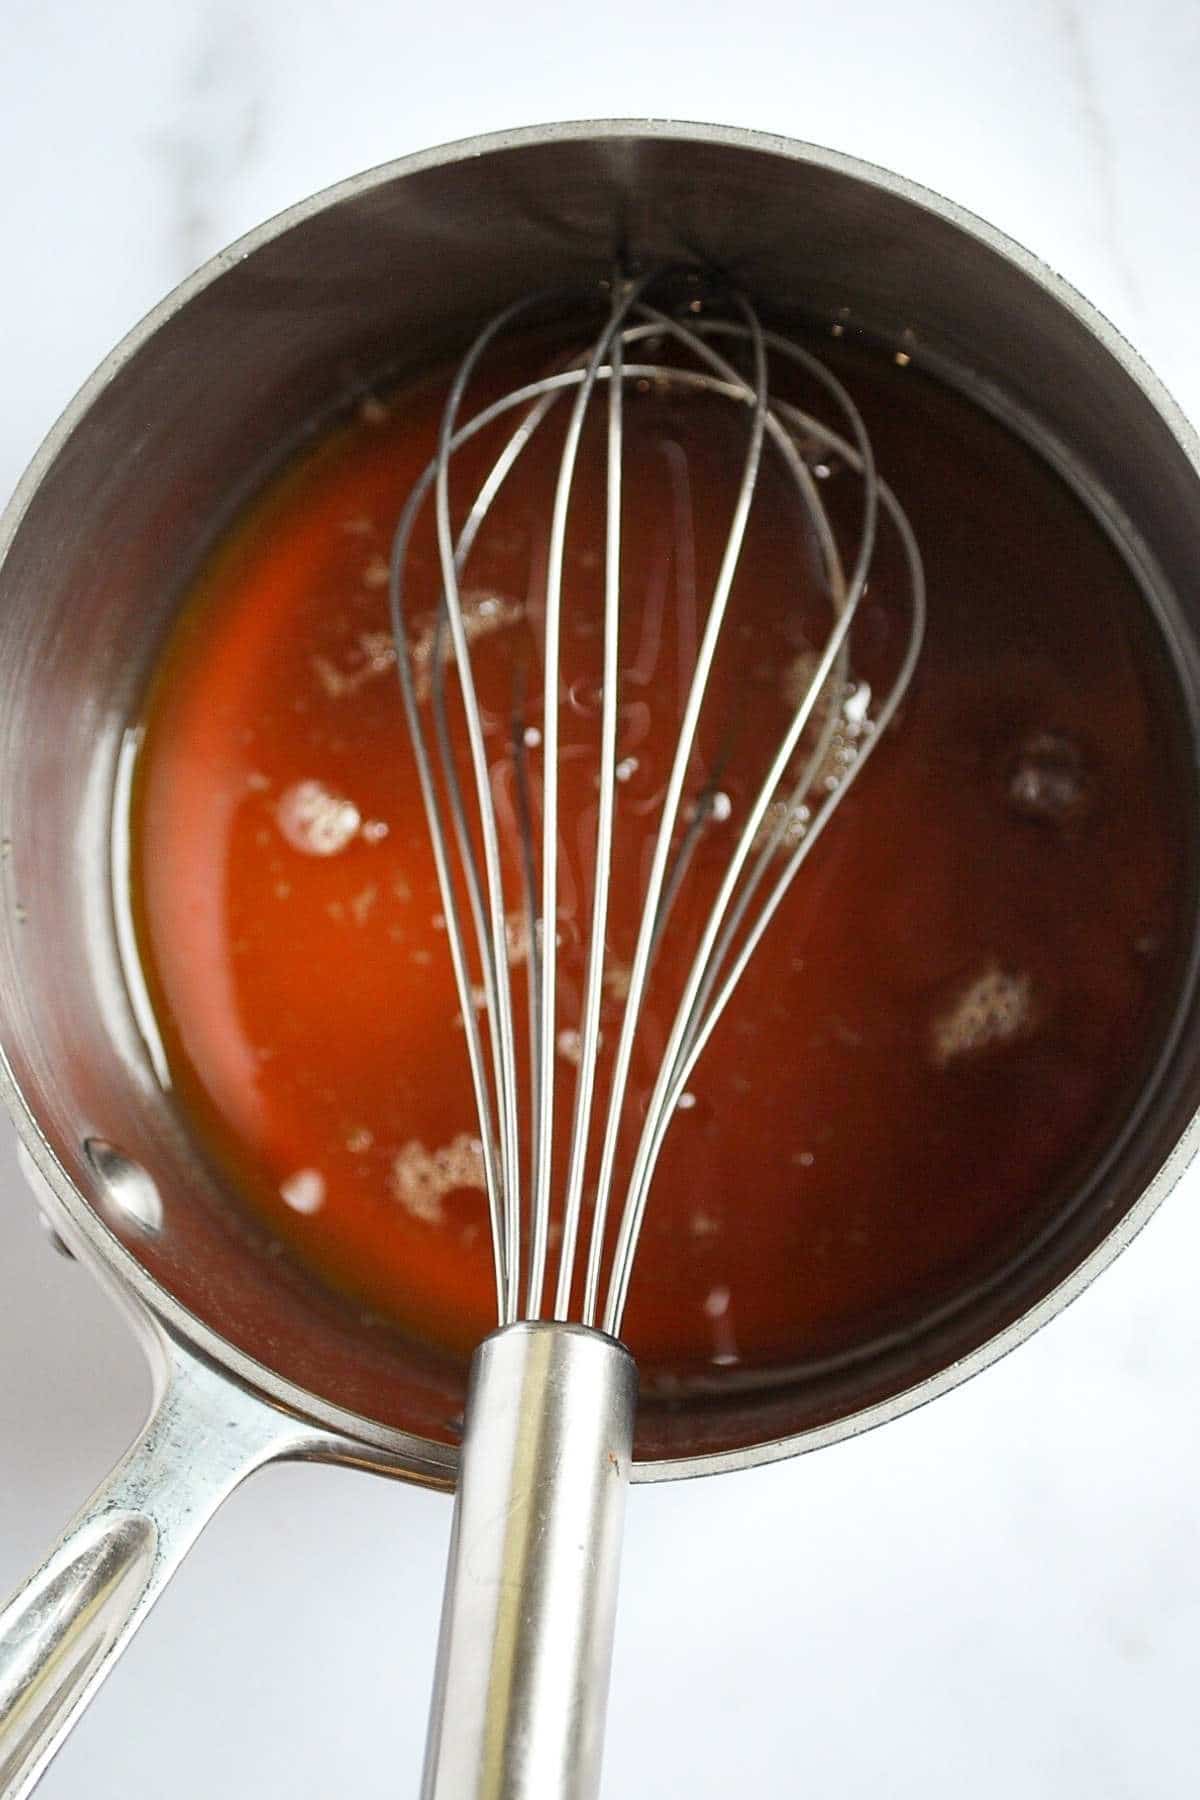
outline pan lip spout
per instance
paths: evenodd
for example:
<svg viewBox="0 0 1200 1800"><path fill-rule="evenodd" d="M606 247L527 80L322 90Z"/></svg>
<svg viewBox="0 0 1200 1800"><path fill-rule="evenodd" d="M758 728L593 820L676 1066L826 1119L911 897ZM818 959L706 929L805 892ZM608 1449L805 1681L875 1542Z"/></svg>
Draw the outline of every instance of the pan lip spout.
<svg viewBox="0 0 1200 1800"><path fill-rule="evenodd" d="M288 207L209 259L137 323L88 378L37 449L0 519L0 571L39 490L98 401L159 332L209 289L297 227L386 187L436 170L473 167L515 152L553 152L555 146L678 145L807 166L876 191L934 218L999 259L1061 311L1106 357L1120 391L1134 390L1169 435L1163 465L1186 464L1184 487L1194 478L1200 511L1200 438L1160 380L1111 323L1047 264L987 222L924 186L847 154L777 135L735 126L657 119L618 118L541 124L493 132L424 149L354 175ZM458 1461L457 1446L380 1424L286 1378L230 1341L176 1298L114 1233L60 1160L20 1085L5 1043L0 1040L0 1091L22 1146L22 1165L38 1206L64 1242L109 1284L146 1344L164 1331L235 1384L315 1428L312 1454L319 1459L354 1462L436 1487L452 1485ZM929 1402L1004 1356L1075 1299L1143 1228L1200 1150L1200 1113L1193 1113L1135 1201L1052 1287L983 1342L886 1398L800 1431L704 1453L648 1457L633 1464L634 1481L676 1480L770 1463L858 1435ZM1184 1115L1181 1101L1163 1126ZM1193 677L1193 702L1200 693L1200 678Z"/></svg>

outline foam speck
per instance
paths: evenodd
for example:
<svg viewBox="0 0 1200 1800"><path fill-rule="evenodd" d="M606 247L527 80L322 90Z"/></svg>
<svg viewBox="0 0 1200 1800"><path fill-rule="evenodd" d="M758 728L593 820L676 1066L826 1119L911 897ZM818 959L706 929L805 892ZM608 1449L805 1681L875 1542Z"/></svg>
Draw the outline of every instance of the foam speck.
<svg viewBox="0 0 1200 1800"><path fill-rule="evenodd" d="M444 1221L443 1199L450 1192L462 1189L486 1190L481 1140L466 1133L458 1133L448 1145L430 1151L417 1139L405 1144L393 1159L391 1181L392 1193L413 1217L425 1223L436 1225Z"/></svg>
<svg viewBox="0 0 1200 1800"><path fill-rule="evenodd" d="M319 1171L309 1168L297 1171L280 1184L280 1194L287 1205L300 1214L311 1215L320 1210L325 1198L325 1181Z"/></svg>
<svg viewBox="0 0 1200 1800"><path fill-rule="evenodd" d="M285 840L294 848L306 854L324 857L332 856L345 848L357 834L361 824L361 816L353 802L332 792L317 780L304 780L289 787L280 798L276 808L276 821Z"/></svg>
<svg viewBox="0 0 1200 1800"><path fill-rule="evenodd" d="M1049 825L1062 826L1082 818L1090 808L1091 783L1083 752L1075 742L1061 733L1042 731L1030 735L1020 747L1008 773L1006 788L1009 804L1020 816Z"/></svg>
<svg viewBox="0 0 1200 1800"><path fill-rule="evenodd" d="M930 1034L930 1052L934 1063L943 1068L959 1058L1008 1044L1028 1035L1038 1022L1032 978L1027 974L1008 972L994 961L964 987L933 1022Z"/></svg>

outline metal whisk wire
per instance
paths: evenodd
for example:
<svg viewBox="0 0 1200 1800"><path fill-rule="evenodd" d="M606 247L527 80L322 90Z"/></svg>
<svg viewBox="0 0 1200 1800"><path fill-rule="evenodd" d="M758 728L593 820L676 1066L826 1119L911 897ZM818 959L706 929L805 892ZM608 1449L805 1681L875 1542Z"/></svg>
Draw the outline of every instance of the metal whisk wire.
<svg viewBox="0 0 1200 1800"><path fill-rule="evenodd" d="M528 1215L524 1317L542 1317L552 1204L555 1091L560 641L567 525L581 436L596 388L606 388L604 595L595 874L552 1318L570 1317L592 1132L616 796L624 388L629 382L658 382L727 399L746 410L750 426L733 511L688 689L661 811L604 1113L580 1317L615 1337L620 1330L654 1167L687 1081L789 887L901 702L916 664L924 628L924 587L919 550L901 507L876 471L870 441L855 405L831 371L805 348L763 327L745 297L733 295L734 318L676 319L643 299L654 277L615 283L605 324L580 359L491 402L460 425L464 396L490 344L544 296L516 302L484 328L459 367L444 408L437 453L410 495L393 539L389 595L399 677L434 854L478 1114L500 1323L521 1317L522 1245ZM825 571L834 624L747 816L688 972L639 1136L602 1296L609 1208L639 1016L661 928L712 798L706 789L676 842L697 730L768 442L778 455L799 497ZM530 1162L526 1184L520 1166L517 1060L501 847L459 577L510 472L561 398L574 393L555 482L545 579L541 881L536 881L523 735L513 724L529 949ZM900 662L854 754L817 800L813 791L838 729L852 626L872 564L881 507L898 535L908 571L908 636ZM407 565L413 530L432 489L434 493L441 591L428 681L443 799L428 742L406 605ZM799 442L839 459L862 479L862 516L853 566L847 578L831 522ZM520 415L454 536L449 468L456 453L480 433L512 413ZM769 353L793 362L821 386L842 414L846 435L769 391ZM446 666L453 656L467 736L481 868L446 715ZM450 846L453 834L482 982L488 1041L486 1053L474 1001L471 958ZM627 359L650 339L677 345L700 367ZM718 338L747 346L752 372L746 377L713 346ZM752 908L790 833L797 839L754 913ZM822 705L825 713L796 774L794 762ZM768 828L769 811L785 783L789 791Z"/></svg>

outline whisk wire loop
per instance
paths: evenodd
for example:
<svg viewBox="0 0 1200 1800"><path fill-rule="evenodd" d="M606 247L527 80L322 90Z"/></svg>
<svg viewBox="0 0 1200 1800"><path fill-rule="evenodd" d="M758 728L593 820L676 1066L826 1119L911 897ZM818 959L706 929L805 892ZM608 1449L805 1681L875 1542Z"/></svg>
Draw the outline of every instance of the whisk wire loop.
<svg viewBox="0 0 1200 1800"><path fill-rule="evenodd" d="M541 943L542 947L538 1029L540 1039L539 1098L532 1181L532 1222L527 1317L539 1318L551 1205L556 1019L555 997L557 962L554 950L558 903L558 768L561 616L568 511L584 422L598 376L624 319L649 277L618 285L609 320L590 353L569 416L553 501L545 590L544 649ZM611 444L613 429L620 430L620 401L609 413L609 531L619 532L619 439L618 435L615 495L611 484L614 466ZM607 690L602 738L604 748L615 748L616 660L606 672ZM606 608L615 638L619 582L615 568L607 573ZM597 866L611 861L611 838L597 837ZM592 1072L581 1059L577 1093L588 1091ZM577 1107L577 1126L585 1134L591 1099L585 1108ZM620 378L611 360L607 365L610 389L619 388ZM602 966L604 945L602 929L593 962ZM615 754L607 771L614 782ZM606 816L611 822L611 793Z"/></svg>
<svg viewBox="0 0 1200 1800"><path fill-rule="evenodd" d="M766 354L757 317L739 295L736 302L748 322L753 348L754 368L751 430L730 527L680 725L679 736L663 802L614 1063L594 1208L582 1312L583 1324L596 1324L607 1209L637 1022L646 983L655 924L662 895L671 845L702 705L727 604L746 531L762 447L768 400Z"/></svg>
<svg viewBox="0 0 1200 1800"><path fill-rule="evenodd" d="M562 1242L554 1304L554 1318L569 1319L594 1091L602 998L616 790L616 758L619 702L619 626L623 415L623 343L620 331L613 333L609 350L608 421L606 468L604 637L601 700L600 757L593 900L580 1039L580 1055L565 1193Z"/></svg>
<svg viewBox="0 0 1200 1800"><path fill-rule="evenodd" d="M645 299L650 277L611 284L606 320L586 352L570 363L493 400L460 424L466 392L490 344L538 300L520 300L483 328L460 365L443 410L436 456L412 490L393 539L389 594L401 689L433 851L477 1108L500 1323L542 1315L553 1210L559 886L558 752L565 555L573 484L584 427L596 388L607 387L602 664L594 870L574 1095L562 1193L561 1242L549 1309L557 1321L571 1317L594 1124L603 1118L579 1315L583 1323L619 1335L654 1169L687 1082L792 882L892 719L911 680L924 630L924 580L915 539L896 497L879 477L863 419L838 378L810 350L763 326L744 296L732 296L733 317L674 317ZM625 389L656 384L730 400L746 412L747 436L736 494L687 688L654 842L620 1027L600 1106L597 1072L616 817ZM603 1282L618 1149L628 1118L630 1073L649 976L669 913L712 809L722 751L688 812L682 802L695 768L697 733L768 442L798 498L824 575L832 621L776 752L748 810L686 974L638 1136ZM541 859L534 848L534 808L518 694L511 714L519 867L528 937L530 1151L527 1187L521 1182L518 1080L503 855L460 586L463 570L506 480L559 402L572 394L554 489L544 581ZM845 718L851 633L873 563L881 511L897 535L908 575L907 635L899 662L844 769L823 777ZM423 679L406 610L406 570L416 519L433 492L441 585L427 683ZM854 560L847 576L833 525L801 443L848 467L861 480L862 504ZM450 489L451 460L477 434L514 413L518 415L454 533ZM769 390L770 354L791 362L825 391L844 421L839 430ZM446 665L454 661L476 805L468 812L446 704ZM450 846L453 835L479 969L488 1044L480 1027L468 940ZM699 366L628 357L668 342ZM745 375L715 346L722 338L749 353ZM431 701L439 772L431 756L422 713Z"/></svg>

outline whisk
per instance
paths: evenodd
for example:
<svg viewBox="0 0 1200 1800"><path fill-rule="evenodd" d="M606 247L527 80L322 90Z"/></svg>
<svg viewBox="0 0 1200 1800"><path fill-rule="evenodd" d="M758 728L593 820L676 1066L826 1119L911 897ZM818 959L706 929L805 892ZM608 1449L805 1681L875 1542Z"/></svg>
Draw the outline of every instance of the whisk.
<svg viewBox="0 0 1200 1800"><path fill-rule="evenodd" d="M699 298L699 273L672 271L606 283L605 318L585 349L467 415L466 398L498 337L546 310L546 296L520 299L482 329L458 367L443 410L436 454L408 498L391 546L390 603L399 677L436 866L475 1099L490 1224L499 1329L481 1344L472 1365L423 1786L425 1798L594 1796L598 1788L625 1491L631 1464L637 1377L620 1337L640 1234L663 1141L694 1069L785 896L900 705L918 658L925 620L919 548L899 503L879 475L864 422L838 377L804 345L765 327L747 297ZM623 441L628 386L723 400L745 424L740 479L679 717L606 1092L597 1079L619 769ZM747 810L682 985L626 1179L616 1180L620 1134L630 1128L630 1075L652 964L718 791L711 779L695 793L696 740L765 457L775 458L807 524L828 603L828 628L762 782ZM506 480L551 416L565 415L543 580L540 831L522 731L513 731L519 801L515 836L503 832L494 797L461 583ZM554 1135L561 1083L555 922L559 915L559 759L563 614L572 604L565 549L582 441L593 411L605 417L602 665L595 759L597 806L589 928L565 1170L555 1164ZM854 622L868 582L881 522L898 536L907 577L902 651L850 737L845 728ZM408 604L411 547L418 516L433 504L441 593L430 670L424 678ZM847 555L821 495L822 461L835 459L857 477L861 496L852 558ZM528 923L528 1055L520 1058L507 937L514 878ZM502 445L465 510L452 507L451 466L464 445L495 429ZM836 425L771 390L772 371L793 369L829 403ZM453 668L466 748L456 751L446 692ZM561 1232L551 1269L552 1214Z"/></svg>

